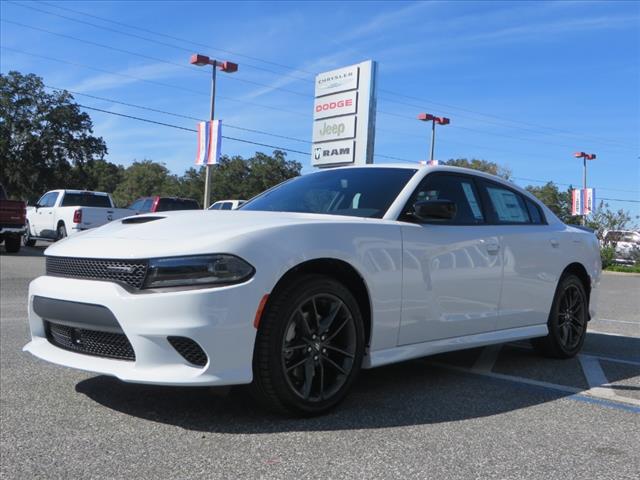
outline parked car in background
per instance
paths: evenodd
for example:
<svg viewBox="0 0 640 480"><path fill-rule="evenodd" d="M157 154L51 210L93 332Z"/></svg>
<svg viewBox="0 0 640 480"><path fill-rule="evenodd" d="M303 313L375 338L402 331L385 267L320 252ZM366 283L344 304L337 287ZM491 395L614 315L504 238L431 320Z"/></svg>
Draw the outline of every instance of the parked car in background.
<svg viewBox="0 0 640 480"><path fill-rule="evenodd" d="M347 394L361 368L370 368L448 351L526 339L542 354L565 359L577 355L586 337L588 320L594 316L601 270L598 240L592 233L566 225L530 193L502 179L477 171L445 166L371 165L323 170L292 179L255 197L233 214L216 211L151 214L123 219L55 245L46 250L46 274L30 282L28 303L31 339L24 350L53 363L118 377L124 381L179 386L252 384L251 391L272 409L306 415L320 414L337 405Z"/></svg>
<svg viewBox="0 0 640 480"><path fill-rule="evenodd" d="M221 200L212 204L209 208L209 210L236 210L246 202L246 200Z"/></svg>
<svg viewBox="0 0 640 480"><path fill-rule="evenodd" d="M127 209L117 209L109 193L79 190L54 190L46 193L39 199L35 206L27 208L27 227L24 238L25 245L31 246L38 240L54 241L81 231L101 226L111 221L131 215L131 211Z"/></svg>
<svg viewBox="0 0 640 480"><path fill-rule="evenodd" d="M7 253L17 253L20 249L22 236L25 232L26 228L26 202L9 200L4 186L0 184L0 242L4 242Z"/></svg>
<svg viewBox="0 0 640 480"><path fill-rule="evenodd" d="M149 197L142 197L133 202L128 208L135 211L136 214L161 212L165 211L186 210L197 210L201 208L196 200L189 198L151 196Z"/></svg>
<svg viewBox="0 0 640 480"><path fill-rule="evenodd" d="M634 263L640 259L640 231L622 230L610 230L604 232L602 245L612 245L615 249L615 261L618 263Z"/></svg>

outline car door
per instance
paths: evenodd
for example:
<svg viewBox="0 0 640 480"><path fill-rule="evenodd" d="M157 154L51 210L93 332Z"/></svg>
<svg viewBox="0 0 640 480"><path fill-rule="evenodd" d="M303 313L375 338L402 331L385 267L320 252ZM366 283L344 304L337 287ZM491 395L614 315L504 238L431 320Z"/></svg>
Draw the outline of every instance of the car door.
<svg viewBox="0 0 640 480"><path fill-rule="evenodd" d="M481 333L494 330L496 326L502 278L502 259L499 240L492 226L487 225L474 177L468 175L434 172L426 176L412 196L405 210L410 210L415 201L445 199L455 202L457 215L451 220L418 223L405 216L406 222L402 227L403 249L403 301L399 344L409 344Z"/></svg>
<svg viewBox="0 0 640 480"><path fill-rule="evenodd" d="M536 203L519 192L505 185L483 179L479 181L480 193L487 208L488 221L494 225L502 246L504 266L503 286L499 310L498 329L516 328L546 323L559 277L566 262L562 257L562 252L571 249L572 245L562 245L569 237L561 235L562 225L555 227L548 225L542 211Z"/></svg>
<svg viewBox="0 0 640 480"><path fill-rule="evenodd" d="M54 207L59 194L59 192L48 192L38 201L37 208L30 223L30 227L34 235L40 237L56 238L55 224Z"/></svg>

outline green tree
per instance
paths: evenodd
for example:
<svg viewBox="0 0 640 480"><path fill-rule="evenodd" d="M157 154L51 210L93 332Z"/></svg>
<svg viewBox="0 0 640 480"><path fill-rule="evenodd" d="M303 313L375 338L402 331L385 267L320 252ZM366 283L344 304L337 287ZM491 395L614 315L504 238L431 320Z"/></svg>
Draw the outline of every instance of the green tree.
<svg viewBox="0 0 640 480"><path fill-rule="evenodd" d="M473 159L469 160L465 158L460 158L456 159L450 159L443 162L444 165L468 168L477 170L502 177L506 179L510 179L512 174L511 170L509 168L501 166L496 163L480 159Z"/></svg>
<svg viewBox="0 0 640 480"><path fill-rule="evenodd" d="M587 217L586 222L586 226L594 229L598 238L602 241L606 231L611 230L632 230L638 226L632 224L632 220L638 220L638 216L634 217L627 211L621 209L614 211L609 208L609 205L602 200L592 214Z"/></svg>
<svg viewBox="0 0 640 480"><path fill-rule="evenodd" d="M571 187L565 191L561 191L554 182L551 181L541 186L534 186L530 185L526 187L526 190L533 194L541 201L564 222L568 224L576 224L580 223L579 217L571 215Z"/></svg>
<svg viewBox="0 0 640 480"><path fill-rule="evenodd" d="M172 175L164 164L151 161L152 160L144 160L135 162L124 170L122 180L113 193L114 199L117 205L123 207L128 205L136 199L143 196L159 195L166 196L179 196L179 181L177 175Z"/></svg>
<svg viewBox="0 0 640 480"><path fill-rule="evenodd" d="M113 193L122 181L124 176L125 168L121 165L116 165L105 160L90 160L83 165L74 167L73 172L74 182L78 188Z"/></svg>
<svg viewBox="0 0 640 480"><path fill-rule="evenodd" d="M72 169L94 160L101 160L108 151L103 139L92 135L92 122L88 114L80 111L71 94L65 91L46 92L41 78L33 74L23 75L15 70L5 74L0 74L0 156L1 162L0 179L13 196L33 201L44 191L55 188L76 186L68 183L75 178Z"/></svg>

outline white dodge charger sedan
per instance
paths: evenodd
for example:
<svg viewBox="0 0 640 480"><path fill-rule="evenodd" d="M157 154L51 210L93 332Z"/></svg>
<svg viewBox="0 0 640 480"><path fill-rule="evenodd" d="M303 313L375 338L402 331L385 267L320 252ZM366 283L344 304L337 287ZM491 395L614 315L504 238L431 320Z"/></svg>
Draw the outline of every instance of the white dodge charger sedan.
<svg viewBox="0 0 640 480"><path fill-rule="evenodd" d="M343 399L361 370L437 353L529 338L537 350L560 359L575 356L584 342L588 320L593 316L601 265L596 236L565 224L527 192L497 177L461 168L375 165L325 170L292 179L252 199L236 211L178 211L125 218L56 243L46 250L46 274L34 280L29 287L29 319L32 339L24 349L49 362L117 377L128 382L183 386L251 384L250 390L272 409L306 415L322 413Z"/></svg>

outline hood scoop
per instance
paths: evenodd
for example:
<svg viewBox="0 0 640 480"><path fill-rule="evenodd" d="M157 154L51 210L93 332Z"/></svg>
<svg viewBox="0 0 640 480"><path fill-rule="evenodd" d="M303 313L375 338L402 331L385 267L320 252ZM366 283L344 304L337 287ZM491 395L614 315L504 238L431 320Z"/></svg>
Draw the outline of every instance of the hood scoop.
<svg viewBox="0 0 640 480"><path fill-rule="evenodd" d="M157 216L134 216L136 217L131 217L123 219L121 222L123 224L139 224L146 223L157 220L162 219L167 217Z"/></svg>

